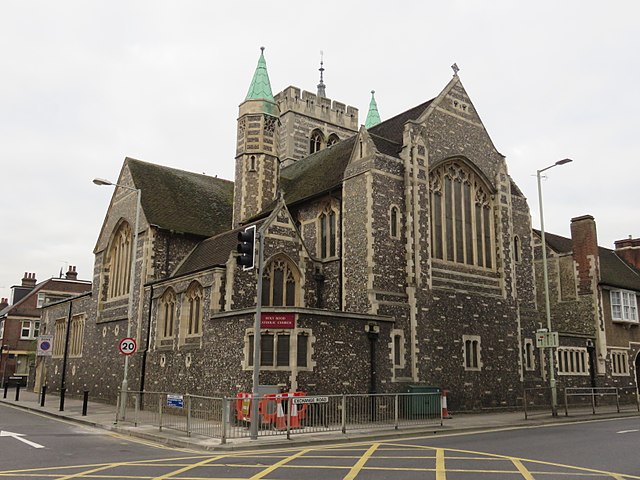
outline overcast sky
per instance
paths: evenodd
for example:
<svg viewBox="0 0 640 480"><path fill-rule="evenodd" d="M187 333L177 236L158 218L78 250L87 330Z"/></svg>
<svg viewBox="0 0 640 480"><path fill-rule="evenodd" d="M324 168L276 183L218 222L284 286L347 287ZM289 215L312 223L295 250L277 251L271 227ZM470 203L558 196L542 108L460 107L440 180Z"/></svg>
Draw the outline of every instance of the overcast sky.
<svg viewBox="0 0 640 480"><path fill-rule="evenodd" d="M318 82L319 52L323 49L327 96L358 108L364 124L372 88L383 120L436 96L451 78L453 62L497 149L507 157L509 172L529 200L534 227L540 228L535 171L568 156L575 162L551 170L543 184L546 231L568 236L570 218L588 213L596 218L600 245L611 248L615 240L639 235L640 113L640 1L624 1L420 1L228 1L51 1L5 0L0 9L0 151L2 184L0 254L0 295L5 297L26 271L36 273L39 282L76 264L80 279L91 279L94 246L112 193L111 187L97 187L90 181L97 176L116 181L125 156L229 179L233 178L237 115L263 46L274 93L291 84L314 92Z"/></svg>

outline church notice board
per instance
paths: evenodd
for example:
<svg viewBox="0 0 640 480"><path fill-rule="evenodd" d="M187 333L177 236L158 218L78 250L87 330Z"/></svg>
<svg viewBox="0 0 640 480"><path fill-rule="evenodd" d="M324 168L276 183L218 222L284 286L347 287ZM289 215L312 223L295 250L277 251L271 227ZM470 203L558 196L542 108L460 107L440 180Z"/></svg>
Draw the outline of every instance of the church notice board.
<svg viewBox="0 0 640 480"><path fill-rule="evenodd" d="M266 328L291 329L295 328L295 313L261 313L261 328Z"/></svg>

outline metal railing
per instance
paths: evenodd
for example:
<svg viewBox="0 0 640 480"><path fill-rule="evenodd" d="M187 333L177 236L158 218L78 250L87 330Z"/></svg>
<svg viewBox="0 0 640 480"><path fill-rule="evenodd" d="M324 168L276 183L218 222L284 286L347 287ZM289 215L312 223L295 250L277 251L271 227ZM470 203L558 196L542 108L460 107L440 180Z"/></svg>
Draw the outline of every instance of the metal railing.
<svg viewBox="0 0 640 480"><path fill-rule="evenodd" d="M442 406L440 393L359 394L351 395L304 396L284 393L259 397L259 436L286 435L288 439L292 435L328 432L343 432L366 429L373 430L408 428L429 425L442 425ZM178 395L165 392L150 392L128 391L125 397L127 404L119 412L124 412L124 416L118 415L115 421L131 423L135 426L150 425L161 429L172 429L185 432L189 437L193 434L220 439L223 444L228 439L249 437L251 396L247 395L236 397L210 397L191 395Z"/></svg>
<svg viewBox="0 0 640 480"><path fill-rule="evenodd" d="M564 389L565 407L565 416L569 416L569 407L581 409L590 408L594 415L599 411L615 412L619 413L623 410L629 410L633 409L640 412L640 405L637 394L634 387L568 387Z"/></svg>
<svg viewBox="0 0 640 480"><path fill-rule="evenodd" d="M592 414L631 411L640 411L640 405L636 388L632 387L563 387L558 389L558 396L560 400L564 399L564 408L565 416L568 416L570 411L577 413L586 413L590 410ZM524 389L523 402L525 420L537 416L549 415L551 411L550 387L541 387Z"/></svg>

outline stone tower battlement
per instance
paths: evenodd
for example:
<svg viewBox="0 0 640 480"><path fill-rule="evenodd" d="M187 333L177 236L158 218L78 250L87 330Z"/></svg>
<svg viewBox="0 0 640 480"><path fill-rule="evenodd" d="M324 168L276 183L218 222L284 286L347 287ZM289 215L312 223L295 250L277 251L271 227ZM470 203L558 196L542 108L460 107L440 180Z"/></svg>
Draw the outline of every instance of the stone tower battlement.
<svg viewBox="0 0 640 480"><path fill-rule="evenodd" d="M301 91L299 87L289 86L275 96L275 100L279 107L281 115L289 111L304 115L353 131L357 131L358 127L358 109L340 102L324 97L319 97L315 94L307 91Z"/></svg>

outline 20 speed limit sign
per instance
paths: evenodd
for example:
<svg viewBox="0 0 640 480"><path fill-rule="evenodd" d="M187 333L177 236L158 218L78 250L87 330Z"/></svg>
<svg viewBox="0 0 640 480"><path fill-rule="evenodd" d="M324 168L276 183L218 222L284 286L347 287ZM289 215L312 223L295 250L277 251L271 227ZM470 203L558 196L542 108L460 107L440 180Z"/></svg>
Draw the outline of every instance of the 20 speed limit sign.
<svg viewBox="0 0 640 480"><path fill-rule="evenodd" d="M120 354L125 355L131 355L136 352L137 348L136 340L133 338L122 338L119 343L119 350Z"/></svg>

